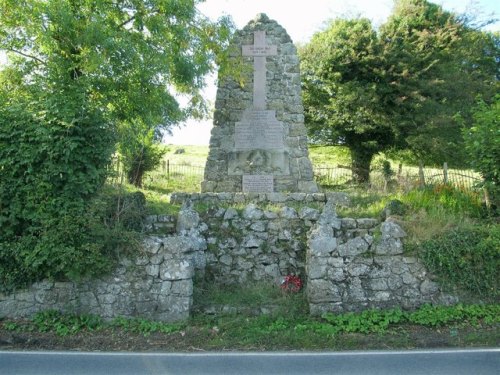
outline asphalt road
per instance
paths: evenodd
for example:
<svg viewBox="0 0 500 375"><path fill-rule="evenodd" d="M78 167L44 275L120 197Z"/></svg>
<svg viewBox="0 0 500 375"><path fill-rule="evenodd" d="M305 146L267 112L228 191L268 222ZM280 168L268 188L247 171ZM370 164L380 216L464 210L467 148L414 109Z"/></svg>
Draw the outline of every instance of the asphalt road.
<svg viewBox="0 0 500 375"><path fill-rule="evenodd" d="M485 349L479 350L382 351L372 352L305 353L301 352L277 353L204 353L199 354L183 353L166 354L160 353L95 353L73 352L0 352L0 375L21 375L34 374L41 375L104 374L108 375L149 374L179 374L183 375L194 374L284 374L288 375L299 374L364 374L396 374L411 375L415 374L430 375L434 374L473 375L500 374L500 349Z"/></svg>

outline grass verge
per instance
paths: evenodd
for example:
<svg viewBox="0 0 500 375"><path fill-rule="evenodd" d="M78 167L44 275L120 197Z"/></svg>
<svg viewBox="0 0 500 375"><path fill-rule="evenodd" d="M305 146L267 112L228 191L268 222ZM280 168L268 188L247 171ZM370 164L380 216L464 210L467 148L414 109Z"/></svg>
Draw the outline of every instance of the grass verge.
<svg viewBox="0 0 500 375"><path fill-rule="evenodd" d="M438 307L425 305L415 312L404 312L398 309L384 310L367 310L361 313L327 314L320 318L312 318L301 314L248 316L237 314L215 315L196 315L187 322L174 324L137 319L118 318L110 322L105 322L98 317L90 316L63 315L53 311L39 313L31 320L5 320L0 323L0 348L7 349L20 348L61 349L61 345L66 349L95 350L294 350L341 350L364 349L399 349L437 347L498 346L499 340L500 304L490 305L458 305L451 307Z"/></svg>

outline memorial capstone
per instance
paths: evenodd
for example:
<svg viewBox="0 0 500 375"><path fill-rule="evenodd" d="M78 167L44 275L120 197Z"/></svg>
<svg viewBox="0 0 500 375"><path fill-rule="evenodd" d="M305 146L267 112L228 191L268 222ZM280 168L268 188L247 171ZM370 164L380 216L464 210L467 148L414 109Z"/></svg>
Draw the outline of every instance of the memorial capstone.
<svg viewBox="0 0 500 375"><path fill-rule="evenodd" d="M263 14L259 14L253 21L236 33L230 47L230 64L242 67L238 81L231 75L220 74L214 114L214 125L211 136L209 153L206 164L204 180L201 187L202 192L317 192L317 186L313 179L312 166L308 156L307 140L301 96L299 62L296 49L285 29Z"/></svg>

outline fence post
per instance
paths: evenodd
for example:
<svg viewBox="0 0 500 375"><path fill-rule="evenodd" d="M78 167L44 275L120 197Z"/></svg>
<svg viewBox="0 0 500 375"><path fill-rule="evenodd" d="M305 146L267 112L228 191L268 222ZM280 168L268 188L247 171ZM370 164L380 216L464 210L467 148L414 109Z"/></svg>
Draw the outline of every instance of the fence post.
<svg viewBox="0 0 500 375"><path fill-rule="evenodd" d="M116 182L118 182L118 180L121 176L122 172L121 171L120 160L121 160L118 156L116 159Z"/></svg>
<svg viewBox="0 0 500 375"><path fill-rule="evenodd" d="M443 166L443 170L444 184L447 184L448 182L448 167L447 162L444 162Z"/></svg>
<svg viewBox="0 0 500 375"><path fill-rule="evenodd" d="M485 204L488 210L491 209L491 202L489 192L487 188L488 187L483 187L484 195Z"/></svg>
<svg viewBox="0 0 500 375"><path fill-rule="evenodd" d="M423 164L420 160L419 162L419 183L420 187L425 187L425 177L423 168Z"/></svg>

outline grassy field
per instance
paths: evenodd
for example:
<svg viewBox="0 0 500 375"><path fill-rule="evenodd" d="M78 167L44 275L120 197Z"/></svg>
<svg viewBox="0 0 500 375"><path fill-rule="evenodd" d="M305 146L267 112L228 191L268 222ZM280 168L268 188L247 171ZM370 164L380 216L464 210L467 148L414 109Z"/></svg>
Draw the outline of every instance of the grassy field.
<svg viewBox="0 0 500 375"><path fill-rule="evenodd" d="M181 146L175 145L166 145L168 150L163 159L173 164L177 164L193 166L204 166L209 152L209 146L199 146L185 145ZM344 147L330 146L319 146L311 145L309 148L309 153L311 161L314 165L320 166L325 165L331 166L340 164L343 165L348 165L350 162L350 158L348 150Z"/></svg>
<svg viewBox="0 0 500 375"><path fill-rule="evenodd" d="M170 163L183 165L204 167L205 165L209 150L209 146L202 146L184 145L180 146L176 145L166 145L168 150L164 157L165 162L168 160Z"/></svg>
<svg viewBox="0 0 500 375"><path fill-rule="evenodd" d="M160 166L154 171L147 173L144 180L145 193L153 198L157 195L166 201L164 196L174 192L199 192L205 165L209 150L208 146L187 146L166 145L167 151ZM348 150L344 147L311 145L309 149L310 158L312 162L316 181L323 191L336 191L350 189L349 182L351 181L350 158ZM390 181L386 182L382 173L382 163L385 159L385 155L377 155L372 163L371 181L369 186L364 187L372 192L385 192L385 190L411 191L421 184L418 167L409 165L402 165L399 169L399 161L390 160L392 175ZM449 182L456 187L471 190L476 182L480 181L479 175L469 170L463 170L448 169L447 176ZM424 183L431 186L442 184L446 175L442 168L432 168L426 167L423 171Z"/></svg>

